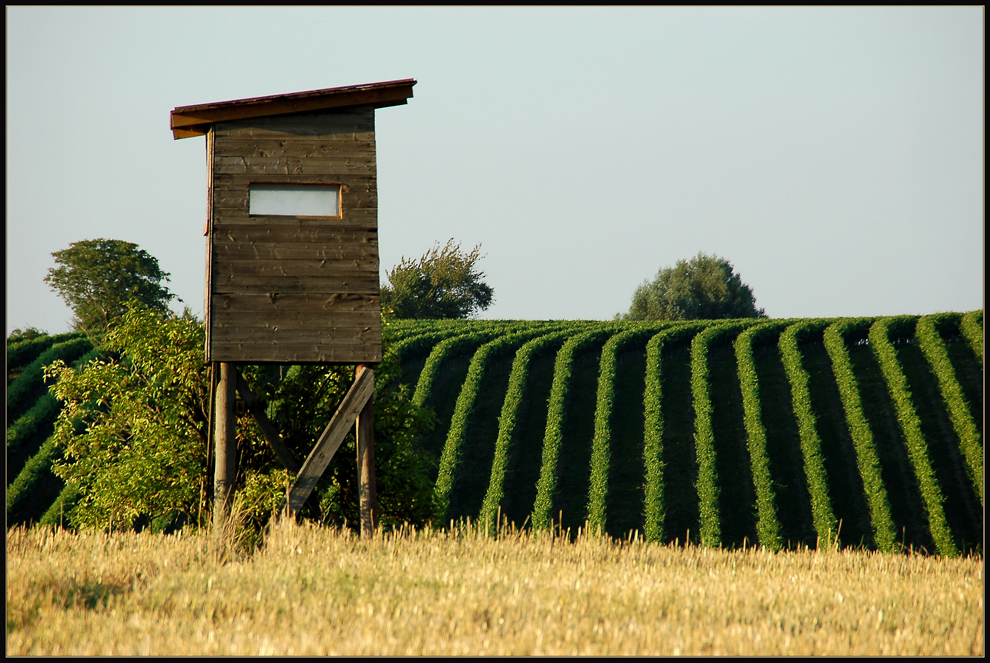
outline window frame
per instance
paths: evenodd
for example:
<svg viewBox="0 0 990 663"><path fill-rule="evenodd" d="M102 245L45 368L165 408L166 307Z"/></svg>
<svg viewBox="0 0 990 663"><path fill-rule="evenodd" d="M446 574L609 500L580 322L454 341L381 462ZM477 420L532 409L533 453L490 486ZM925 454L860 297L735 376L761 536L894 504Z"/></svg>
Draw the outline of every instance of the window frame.
<svg viewBox="0 0 990 663"><path fill-rule="evenodd" d="M307 183L259 181L248 183L248 214L252 217L279 217L309 219L324 219L339 220L343 218L342 187L341 183L305 182ZM328 189L336 191L336 207L337 213L333 215L317 214L299 214L265 211L267 212L252 212L252 192L260 190L264 188L294 190L300 191L305 190Z"/></svg>

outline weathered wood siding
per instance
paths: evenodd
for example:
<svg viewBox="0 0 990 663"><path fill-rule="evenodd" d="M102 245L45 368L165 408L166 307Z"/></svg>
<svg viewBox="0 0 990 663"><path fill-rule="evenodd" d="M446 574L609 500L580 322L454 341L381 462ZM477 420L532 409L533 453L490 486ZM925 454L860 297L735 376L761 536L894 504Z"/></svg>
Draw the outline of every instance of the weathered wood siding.
<svg viewBox="0 0 990 663"><path fill-rule="evenodd" d="M373 363L381 361L381 342L374 109L370 107L215 123L208 138L210 225L208 230L207 361L306 363ZM341 219L256 215L248 214L250 184L339 184L341 188Z"/></svg>

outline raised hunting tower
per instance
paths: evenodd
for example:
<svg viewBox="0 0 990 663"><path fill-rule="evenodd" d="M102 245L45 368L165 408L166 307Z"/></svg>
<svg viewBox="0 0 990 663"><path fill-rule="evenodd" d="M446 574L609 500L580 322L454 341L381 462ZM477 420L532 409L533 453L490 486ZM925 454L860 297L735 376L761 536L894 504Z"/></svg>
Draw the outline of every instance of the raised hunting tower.
<svg viewBox="0 0 990 663"><path fill-rule="evenodd" d="M180 107L171 112L171 127L175 139L203 135L207 138L208 188L206 302L206 357L209 362L344 363L376 363L381 361L375 109L407 103L415 80L403 80Z"/></svg>
<svg viewBox="0 0 990 663"><path fill-rule="evenodd" d="M170 112L174 139L206 135L208 173L207 242L205 318L207 360L215 369L211 390L215 393L211 429L216 451L214 482L214 518L221 519L229 507L236 472L235 403L237 390L258 422L275 454L297 478L285 500L290 513L300 510L351 426L356 426L362 535L374 531L376 516L372 411L375 374L369 365L382 361L382 346L378 244L375 109L407 103L416 80L402 80L179 107ZM355 381L307 459L301 465L289 451L235 366L239 363L322 364L358 364Z"/></svg>

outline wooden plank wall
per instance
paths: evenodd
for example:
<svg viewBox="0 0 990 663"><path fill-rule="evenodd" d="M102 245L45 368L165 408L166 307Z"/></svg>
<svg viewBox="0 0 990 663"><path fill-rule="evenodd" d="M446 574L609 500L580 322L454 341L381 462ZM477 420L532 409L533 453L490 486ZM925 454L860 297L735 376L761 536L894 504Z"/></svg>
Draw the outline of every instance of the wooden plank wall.
<svg viewBox="0 0 990 663"><path fill-rule="evenodd" d="M373 363L381 361L381 344L374 109L370 107L215 123L208 145L211 170L207 322L207 361L302 363ZM250 183L286 184L317 183L341 185L341 219L248 215L248 192Z"/></svg>

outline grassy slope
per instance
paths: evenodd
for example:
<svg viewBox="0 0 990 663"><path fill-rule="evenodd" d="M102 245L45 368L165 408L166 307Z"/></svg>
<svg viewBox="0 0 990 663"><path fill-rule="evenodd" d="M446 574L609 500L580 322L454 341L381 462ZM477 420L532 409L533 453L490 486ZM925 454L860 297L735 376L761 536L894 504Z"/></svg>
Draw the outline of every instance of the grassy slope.
<svg viewBox="0 0 990 663"><path fill-rule="evenodd" d="M790 392L775 336L753 348L781 535L788 547L816 544ZM732 547L755 540L755 505L736 365L730 342L711 348L709 366L723 545ZM661 362L666 542L698 540L697 476L690 381L689 337L664 346ZM863 410L874 437L899 543L919 549L934 550L922 501L884 377L869 345L852 343L847 347L861 392ZM801 344L802 360L811 376L810 389L835 516L842 520L841 543L854 546L871 543L871 525L853 450L829 358L819 334ZM966 477L957 442L934 378L917 346L907 341L898 345L897 358L907 377L937 479L945 495L945 510L956 542L963 551L982 546L982 506ZM620 538L643 527L643 383L646 339L620 351L617 362L607 501L607 533ZM591 445L593 440L597 382L603 338L576 355L566 403L553 516L574 534L587 518ZM508 458L502 515L520 526L530 516L535 498L555 355L562 341L534 359ZM489 481L495 439L513 357L514 347L487 367L462 447L462 458L451 492L449 518L476 518ZM446 359L425 401L437 413L437 427L418 441L418 450L437 461L449 431L451 415L479 340ZM983 372L981 364L955 322L939 329L969 407L982 433ZM426 331L440 331L436 339L492 325L476 321L460 323L403 323L399 334L408 337ZM413 387L433 346L428 343L404 355L401 380ZM39 483L34 514L43 512L52 498ZM518 329L519 323L506 322L505 329ZM8 367L8 380L20 367Z"/></svg>
<svg viewBox="0 0 990 663"><path fill-rule="evenodd" d="M801 350L811 377L811 395L836 516L842 521L841 544L870 547L872 531L861 480L829 358L819 335L802 344ZM774 338L754 350L782 534L788 546L816 544L807 490L785 375ZM714 347L711 356L711 381L724 545L735 546L755 540L754 501L736 368L730 347ZM667 505L665 519L667 541L697 540L698 522L688 348L686 342L663 349L664 476ZM848 349L863 393L863 406L876 440L900 543L918 549L933 550L925 515L886 384L868 345L853 345ZM643 526L642 396L645 352L638 346L620 352L616 378L606 530L620 538ZM601 343L577 355L564 420L554 519L562 512L563 526L574 531L585 524L597 373ZM946 487L946 505L954 532L966 550L978 546L983 534L980 502L959 478L963 470L936 388L921 354L908 342L898 354L908 374L918 385L916 398L927 436L932 438L933 462L941 484ZM532 394L526 398L525 419L516 436L527 441L514 449L502 513L521 524L532 504L534 479L538 475L540 434L546 423L544 404L549 392L552 358L544 357L530 376ZM982 372L969 346L950 333L947 339L950 355L972 409L981 412L982 404L972 405L973 397L982 398ZM466 441L476 462L458 485L464 495L458 516L472 516L468 495L490 465L491 438L480 429ZM504 399L506 375L481 392L491 400L490 415ZM455 397L437 394L432 403ZM516 462L529 469L518 473Z"/></svg>

